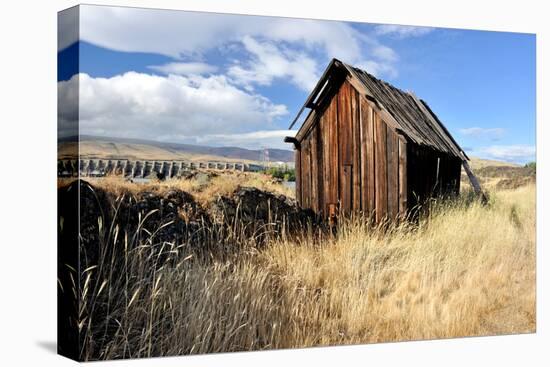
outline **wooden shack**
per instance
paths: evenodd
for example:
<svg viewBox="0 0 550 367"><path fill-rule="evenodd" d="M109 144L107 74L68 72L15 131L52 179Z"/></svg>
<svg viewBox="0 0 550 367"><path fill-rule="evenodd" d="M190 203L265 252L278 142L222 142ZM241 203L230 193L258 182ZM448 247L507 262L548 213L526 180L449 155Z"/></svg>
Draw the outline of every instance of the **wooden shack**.
<svg viewBox="0 0 550 367"><path fill-rule="evenodd" d="M289 128L296 123L305 109L310 109L309 113L294 137L286 137L285 142L294 144L296 173L296 198L301 208L308 208L325 217L358 213L370 215L378 222L404 215L430 197L459 194L461 170L463 163L470 174L467 164L468 157L427 104L412 93L405 92L359 69L333 59Z"/></svg>

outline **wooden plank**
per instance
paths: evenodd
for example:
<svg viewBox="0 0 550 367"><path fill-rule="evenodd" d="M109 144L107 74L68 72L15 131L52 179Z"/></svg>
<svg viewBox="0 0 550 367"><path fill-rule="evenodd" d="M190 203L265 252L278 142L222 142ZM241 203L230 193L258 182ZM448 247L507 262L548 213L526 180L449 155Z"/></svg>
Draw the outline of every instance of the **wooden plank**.
<svg viewBox="0 0 550 367"><path fill-rule="evenodd" d="M350 86L348 82L342 84L341 88L338 95L338 129L340 154L341 165L352 165L352 123L351 119Z"/></svg>
<svg viewBox="0 0 550 367"><path fill-rule="evenodd" d="M368 104L364 97L359 97L359 121L360 143L360 172L361 188L360 186L361 194L361 209L365 214L368 213L368 159L371 158L367 156L367 126L369 110Z"/></svg>
<svg viewBox="0 0 550 367"><path fill-rule="evenodd" d="M406 216L408 207L408 200L407 193L408 195L407 172L407 144L406 140L403 136L399 136L398 143L398 161L399 169L398 167L399 175L399 193L398 202L399 200L398 211L400 216Z"/></svg>
<svg viewBox="0 0 550 367"><path fill-rule="evenodd" d="M353 167L352 171L353 175L352 192L353 193L352 200L352 208L356 213L361 211L362 198L361 197L361 153L360 112L360 107L359 96L355 88L350 88L351 90L352 136L353 137L352 156Z"/></svg>
<svg viewBox="0 0 550 367"><path fill-rule="evenodd" d="M322 166L322 171L323 179L322 177L323 187L323 204L322 209L324 216L328 215L328 210L327 205L330 201L330 196L331 180L330 176L331 172L330 159L330 140L331 136L330 134L330 130L329 110L327 109L323 114L320 119L320 128L321 133L323 157Z"/></svg>
<svg viewBox="0 0 550 367"><path fill-rule="evenodd" d="M376 158L375 167L376 192L375 201L376 221L379 223L387 217L387 171L386 148L386 125L377 115L374 121L375 133L375 160Z"/></svg>
<svg viewBox="0 0 550 367"><path fill-rule="evenodd" d="M375 200L376 177L375 170L376 155L375 152L375 132L374 123L376 116L375 110L369 105L365 110L366 124L366 142L367 150L366 148L367 166L367 212L369 216L374 214L376 205Z"/></svg>
<svg viewBox="0 0 550 367"><path fill-rule="evenodd" d="M310 166L311 174L310 181L311 189L310 195L311 199L310 201L310 205L314 212L318 212L319 208L318 204L319 200L318 185L318 163L317 130L317 123L312 129L309 139L310 145Z"/></svg>
<svg viewBox="0 0 550 367"><path fill-rule="evenodd" d="M307 188L308 192L308 208L313 209L313 206L314 198L312 194L312 189L313 185L312 180L312 171L311 166L312 162L311 147L311 141L310 141L308 146L308 150L307 154L306 163L308 167L309 175L306 177L308 184Z"/></svg>
<svg viewBox="0 0 550 367"><path fill-rule="evenodd" d="M381 115L385 122L395 129L401 129L414 141L418 144L425 141L425 137L421 136L412 125L402 119L399 121L396 119L400 116L395 117L390 113L387 108L392 108L391 102L379 85L380 84L369 77L361 73L361 80L373 94L377 105L376 107L377 113Z"/></svg>
<svg viewBox="0 0 550 367"><path fill-rule="evenodd" d="M346 191L350 190L351 186L346 177L347 171L346 173L342 166L352 166L352 137L350 91L350 86L348 82L343 83L337 96L338 106L338 125L338 135L339 157L338 167L339 167L339 197L341 205L340 212L346 214L350 213L351 207L351 201L343 201L344 197L351 197L352 193Z"/></svg>
<svg viewBox="0 0 550 367"><path fill-rule="evenodd" d="M396 218L398 211L398 192L399 188L398 175L398 140L397 136L390 128L386 126L386 132L387 152L386 150L387 158L387 178L388 212L388 216L392 219Z"/></svg>
<svg viewBox="0 0 550 367"><path fill-rule="evenodd" d="M298 132L296 133L295 138L300 142L306 137L308 136L310 129L314 126L316 121L317 121L317 114L316 110L311 110L305 120Z"/></svg>
<svg viewBox="0 0 550 367"><path fill-rule="evenodd" d="M352 189L353 179L353 165L343 165L342 173L343 171L342 179L341 208L341 213L348 215L352 212L352 197L353 193Z"/></svg>
<svg viewBox="0 0 550 367"><path fill-rule="evenodd" d="M300 157L301 161L300 165L301 165L302 169L302 181L300 185L302 194L301 198L302 202L302 208L308 208L307 199L308 194L307 185L307 177L309 174L308 167L306 167L306 158L308 154L307 149L307 139L302 142Z"/></svg>
<svg viewBox="0 0 550 367"><path fill-rule="evenodd" d="M327 122L329 132L328 147L327 172L328 184L327 182L328 192L327 205L331 204L337 206L338 202L339 182L339 166L338 137L337 98L333 98L327 111Z"/></svg>
<svg viewBox="0 0 550 367"><path fill-rule="evenodd" d="M433 145L441 149L445 149L434 136L433 132L426 123L426 118L423 114L419 113L417 107L409 108L406 107L410 104L407 101L408 97L404 97L404 93L382 82L383 83L378 83L380 87L384 92L386 96L385 102L390 103L391 108L397 117L396 117L400 122L402 126L407 125L418 133L424 136L423 143ZM409 122L413 122L412 126Z"/></svg>
<svg viewBox="0 0 550 367"><path fill-rule="evenodd" d="M310 169L309 162L310 164L309 139L305 138L302 142L301 162L302 178L301 188L302 194L302 207L307 209L310 208L310 173L311 175Z"/></svg>
<svg viewBox="0 0 550 367"><path fill-rule="evenodd" d="M317 210L319 214L322 214L324 210L324 184L325 180L324 171L324 165L323 154L324 150L323 141L323 127L321 119L318 120L316 132L314 139L316 139L316 147L317 153L315 159L317 163L317 175L316 179L317 185Z"/></svg>
<svg viewBox="0 0 550 367"><path fill-rule="evenodd" d="M307 202L307 194L308 196L307 187L307 177L308 173L307 168L305 162L305 158L308 154L307 149L307 140L303 140L303 144L301 147L301 155L300 153L301 161L301 173L302 171L301 177L302 181L301 182L301 204L302 208L306 208L308 207Z"/></svg>
<svg viewBox="0 0 550 367"><path fill-rule="evenodd" d="M300 207L302 203L301 198L301 184L302 180L301 178L302 174L301 165L301 150L296 148L295 153L295 170L296 182L295 180L296 188L296 201Z"/></svg>
<svg viewBox="0 0 550 367"><path fill-rule="evenodd" d="M416 184L417 178L416 171L416 161L417 163L416 153L415 149L417 145L414 143L408 143L406 146L407 168L406 167L407 187L407 206L408 210L413 209L417 203L416 200Z"/></svg>

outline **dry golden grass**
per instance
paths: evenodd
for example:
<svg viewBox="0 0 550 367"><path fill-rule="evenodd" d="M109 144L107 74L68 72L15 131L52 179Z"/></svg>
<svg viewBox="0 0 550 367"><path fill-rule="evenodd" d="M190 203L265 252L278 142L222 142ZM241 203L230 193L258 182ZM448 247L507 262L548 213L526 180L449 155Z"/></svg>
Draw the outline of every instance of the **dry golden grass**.
<svg viewBox="0 0 550 367"><path fill-rule="evenodd" d="M492 192L489 206L461 201L434 205L431 215L416 225L403 224L388 230L371 229L359 218L341 223L337 235L319 237L310 233L299 240L283 239L270 243L266 248L244 252L239 256L205 261L193 256L182 244L162 244L162 249L169 257L153 256L151 241L131 244L122 233L110 237L114 246L125 246L124 259L106 259L83 275L84 285L88 276L97 279L95 290L84 289L82 315L94 315L93 308L108 303L107 311L94 319L87 318L82 321L84 345L82 359L121 358L361 343L531 332L535 329L535 185L530 185L515 190ZM194 194L208 196L232 190L236 182L225 180ZM113 275L112 266L120 267L122 276ZM97 340L103 330L112 337Z"/></svg>
<svg viewBox="0 0 550 367"><path fill-rule="evenodd" d="M294 197L294 190L279 183L274 182L268 175L257 173L227 171L207 181L199 179L173 179L162 181L152 181L144 183L135 183L118 176L111 176L98 178L86 177L84 179L94 186L119 195L125 192L129 192L135 194L142 191L152 191L162 193L172 189L177 189L191 193L199 203L206 204L214 200L219 196L229 195L235 191L238 187L256 187L262 190L291 197Z"/></svg>
<svg viewBox="0 0 550 367"><path fill-rule="evenodd" d="M535 197L534 185L514 191L495 193L494 203L488 208L475 204L471 206L440 207L417 231L403 226L388 233L373 232L357 223L347 224L338 238L321 246L288 243L275 245L262 255L268 258L267 262L283 275L291 298L303 305L296 314L298 325L309 325L306 330L296 329L294 345L306 345L374 342L527 332L535 330Z"/></svg>

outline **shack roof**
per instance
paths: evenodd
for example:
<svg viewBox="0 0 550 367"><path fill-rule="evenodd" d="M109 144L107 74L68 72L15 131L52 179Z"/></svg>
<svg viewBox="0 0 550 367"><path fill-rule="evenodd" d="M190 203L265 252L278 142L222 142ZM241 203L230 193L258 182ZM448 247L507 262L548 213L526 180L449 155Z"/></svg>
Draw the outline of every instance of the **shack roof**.
<svg viewBox="0 0 550 367"><path fill-rule="evenodd" d="M344 63L336 59L333 59L312 91L289 128L292 128L305 108L311 108L310 116L326 97L335 91L335 84L340 84L344 76L353 86L379 109L385 122L397 131L416 144L431 147L435 150L455 156L462 160L469 159L465 153L426 102L418 98L411 92L405 92L384 81L377 78L363 70ZM301 140L317 119L312 119L308 116L296 135L297 140Z"/></svg>

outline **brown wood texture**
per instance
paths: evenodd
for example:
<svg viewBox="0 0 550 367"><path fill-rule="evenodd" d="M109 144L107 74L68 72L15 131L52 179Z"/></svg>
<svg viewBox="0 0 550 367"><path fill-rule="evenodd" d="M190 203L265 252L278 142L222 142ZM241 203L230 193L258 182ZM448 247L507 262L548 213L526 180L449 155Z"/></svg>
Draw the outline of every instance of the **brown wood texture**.
<svg viewBox="0 0 550 367"><path fill-rule="evenodd" d="M295 153L295 163L296 189L295 193L296 197L296 201L300 207L302 203L301 198L301 177L302 173L301 166L301 150L296 148Z"/></svg>
<svg viewBox="0 0 550 367"><path fill-rule="evenodd" d="M311 110L305 119L301 127L297 133L296 134L295 138L300 142L305 138L307 137L311 129L316 122L317 121L317 114L316 110Z"/></svg>
<svg viewBox="0 0 550 367"><path fill-rule="evenodd" d="M360 139L359 140L359 156L360 180L361 202L361 208L364 213L368 215L368 159L371 158L367 156L367 124L369 109L368 104L364 98L359 97L358 104L359 109L358 114Z"/></svg>
<svg viewBox="0 0 550 367"><path fill-rule="evenodd" d="M375 199L376 222L380 222L385 219L388 213L387 210L387 171L386 138L386 124L376 115L374 122L375 132L375 184L376 182L375 189L376 192Z"/></svg>
<svg viewBox="0 0 550 367"><path fill-rule="evenodd" d="M349 192L351 187L350 177L346 176L351 172L342 169L346 166L352 166L352 123L351 119L350 86L348 82L343 83L337 96L338 106L338 111L337 115L338 119L338 135L339 157L339 183L340 213L345 214L349 214L351 210L351 198L352 192Z"/></svg>
<svg viewBox="0 0 550 367"><path fill-rule="evenodd" d="M431 147L459 158L463 158L463 152L443 125L424 102L417 99L414 95L405 92L385 82L375 78L362 70L355 69L353 77L358 79L364 85L364 89L369 91L372 97L380 107L384 116L387 111L390 118L384 117L385 121L390 125L397 124L394 127L405 133L407 137L416 143Z"/></svg>
<svg viewBox="0 0 550 367"><path fill-rule="evenodd" d="M376 194L375 190L376 186L376 175L375 168L376 164L375 143L375 129L374 125L375 117L375 111L371 106L367 104L368 108L365 109L365 114L363 115L366 119L365 123L366 141L367 173L367 211L369 216L373 215L376 207L376 202L375 200Z"/></svg>
<svg viewBox="0 0 550 367"><path fill-rule="evenodd" d="M323 205L321 209L324 214L328 215L328 204L330 201L330 192L332 183L330 176L331 172L330 159L330 121L328 117L328 107L321 116L320 119L320 137L322 141L322 154L323 158L322 163L322 168L321 172L322 176L322 183L323 187L322 196L322 201Z"/></svg>
<svg viewBox="0 0 550 367"><path fill-rule="evenodd" d="M311 183L310 154L309 137L304 139L302 143L302 155L301 153L302 160L301 164L302 174L302 188L301 186L302 194L302 207L307 209L311 207Z"/></svg>
<svg viewBox="0 0 550 367"><path fill-rule="evenodd" d="M328 131L328 150L327 169L328 173L327 177L328 195L326 199L326 205L331 204L338 205L339 179L339 163L338 140L337 111L338 107L337 98L333 98L326 112L327 113Z"/></svg>
<svg viewBox="0 0 550 367"><path fill-rule="evenodd" d="M408 203L407 196L408 192L407 175L407 143L405 138L399 135L398 142L398 155L399 187L398 191L399 195L398 201L399 201L398 207L398 211L400 216L406 216L408 207Z"/></svg>
<svg viewBox="0 0 550 367"><path fill-rule="evenodd" d="M407 209L409 210L413 209L417 204L417 193L416 195L417 187L417 157L416 144L412 143L406 145L407 151L407 166L406 173L407 179L407 200L408 198Z"/></svg>
<svg viewBox="0 0 550 367"><path fill-rule="evenodd" d="M318 175L318 149L317 144L318 140L317 137L318 125L315 125L312 130L309 138L310 146L310 168L311 172L310 179L310 205L311 209L315 212L319 212L319 208Z"/></svg>
<svg viewBox="0 0 550 367"><path fill-rule="evenodd" d="M372 85L374 94L384 96L387 107L374 100L370 100L348 80L338 85L331 98L327 98L321 107L308 117L309 130L302 137L301 145L296 151L296 167L297 173L296 196L300 205L326 216L331 205L341 214L347 215L360 212L374 216L377 222L406 215L413 206L423 203L431 197L458 193L460 181L461 158L441 151L432 146L418 145L395 124L409 125L416 123L414 130L415 138L425 138L430 134L442 140L441 131L434 131L434 127L426 124L426 118L419 122L415 122L423 111L411 96L396 94L390 85L376 83ZM398 112L397 119L406 118L407 122L395 120L386 108Z"/></svg>
<svg viewBox="0 0 550 367"><path fill-rule="evenodd" d="M398 157L398 138L396 133L386 126L386 139L387 147L386 151L387 157L387 187L388 205L387 203L388 211L388 217L392 219L396 218L398 213L398 198L399 184L398 180L399 176Z"/></svg>
<svg viewBox="0 0 550 367"><path fill-rule="evenodd" d="M324 141L322 134L323 134L323 123L319 121L314 139L316 140L316 155L312 159L316 160L317 164L317 174L316 178L317 186L317 194L318 192L317 203L318 213L322 214L324 211L324 195L325 193L324 188L325 184L324 167L324 161L323 157L324 151L323 141Z"/></svg>
<svg viewBox="0 0 550 367"><path fill-rule="evenodd" d="M350 87L351 95L351 106L352 128L352 162L353 166L352 173L352 208L355 213L359 212L362 208L361 177L361 130L360 123L361 125L360 112L360 104L359 95L355 89L356 88Z"/></svg>
<svg viewBox="0 0 550 367"><path fill-rule="evenodd" d="M351 165L343 165L342 173L342 182L341 180L342 185L341 204L341 213L347 215L351 214L352 210L352 196L353 166Z"/></svg>

